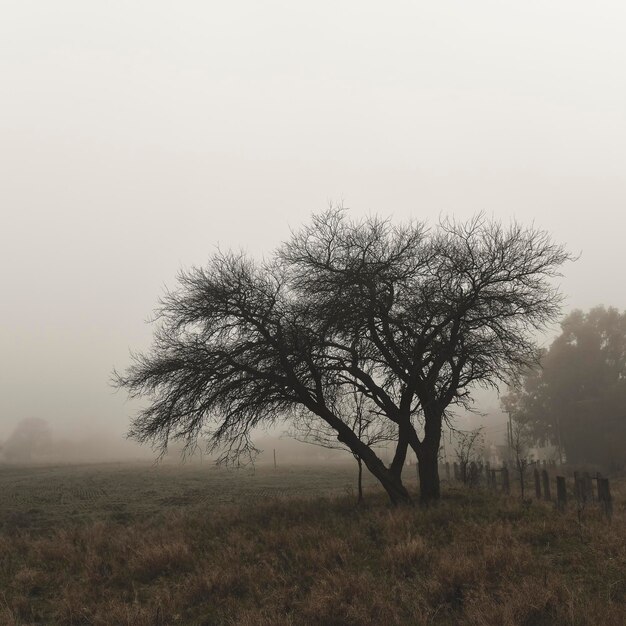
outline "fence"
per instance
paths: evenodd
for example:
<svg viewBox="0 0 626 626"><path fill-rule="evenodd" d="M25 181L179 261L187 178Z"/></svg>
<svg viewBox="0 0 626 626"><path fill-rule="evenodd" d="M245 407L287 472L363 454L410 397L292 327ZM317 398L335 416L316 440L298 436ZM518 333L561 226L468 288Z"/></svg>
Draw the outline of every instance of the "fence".
<svg viewBox="0 0 626 626"><path fill-rule="evenodd" d="M573 484L571 478L563 475L562 468L557 468L555 463L536 462L528 466L523 473L524 483L531 474L535 499L554 503L558 511L566 511L572 495L578 511L589 505L597 505L607 518L611 519L613 504L609 478L603 476L597 471L594 476L588 472L573 471ZM511 470L517 477L519 482L519 473L517 469L510 470L506 463L499 468L492 468L489 463L453 463L451 472L450 463L446 462L440 469L440 475L444 475L448 481L453 480L474 487L484 486L492 491L509 495L511 491ZM554 500L552 493L557 494ZM571 484L572 490L567 489ZM552 490L553 485L557 488Z"/></svg>

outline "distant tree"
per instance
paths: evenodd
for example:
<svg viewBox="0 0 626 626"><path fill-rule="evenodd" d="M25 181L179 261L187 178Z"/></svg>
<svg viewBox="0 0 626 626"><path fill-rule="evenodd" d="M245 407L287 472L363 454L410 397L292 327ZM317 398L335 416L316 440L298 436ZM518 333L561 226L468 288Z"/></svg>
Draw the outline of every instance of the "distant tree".
<svg viewBox="0 0 626 626"><path fill-rule="evenodd" d="M258 264L243 254L217 253L206 268L181 273L178 289L166 295L159 310L153 350L147 355L137 355L132 366L115 380L133 396L147 396L149 402L132 423L129 435L164 449L171 438L192 442L205 431L213 448L222 448L225 460L255 451L249 436L254 427L292 418L299 411L305 410L323 421L380 482L394 504L411 500L401 477L409 446L417 455L421 500L426 503L439 497L438 455L442 428L449 406L471 404L470 390L475 385L493 386L512 377L535 361L534 334L559 313L560 297L550 282L569 255L543 232L515 224L506 228L481 216L463 224L447 219L431 229L418 222L398 226L375 217L353 222L341 208L314 216L311 224L295 232L270 260ZM351 388L374 404L381 418L392 422L397 431L392 461L386 466L371 445L360 439L351 422L333 410L336 398Z"/></svg>
<svg viewBox="0 0 626 626"><path fill-rule="evenodd" d="M25 418L19 422L14 430L4 443L0 444L0 458L10 462L27 463L36 459L39 455L44 454L49 448L52 441L51 432L48 423L44 420L40 418Z"/></svg>
<svg viewBox="0 0 626 626"><path fill-rule="evenodd" d="M568 315L561 324L562 332L541 357L541 367L532 368L525 373L520 385L503 398L503 402L518 420L527 422L538 439L552 443L565 453L568 462L575 464L591 464L623 466L626 461L626 321L626 315L613 308L597 307L586 313L577 310Z"/></svg>

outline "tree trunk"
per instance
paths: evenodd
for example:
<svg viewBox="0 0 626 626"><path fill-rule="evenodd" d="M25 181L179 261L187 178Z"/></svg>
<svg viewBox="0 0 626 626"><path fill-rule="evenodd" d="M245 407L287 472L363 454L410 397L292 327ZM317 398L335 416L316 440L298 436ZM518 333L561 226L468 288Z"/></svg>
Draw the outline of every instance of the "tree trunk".
<svg viewBox="0 0 626 626"><path fill-rule="evenodd" d="M420 485L420 504L425 505L438 500L440 496L440 484L438 466L438 457L441 438L442 410L435 402L435 406L424 406L425 421L424 426L425 431L423 441L419 441L415 432L411 433L410 444L418 458L418 473Z"/></svg>
<svg viewBox="0 0 626 626"><path fill-rule="evenodd" d="M433 446L427 446L424 441L418 454L418 470L420 485L420 504L427 504L439 500L440 496L440 485L438 469L438 449L432 449Z"/></svg>
<svg viewBox="0 0 626 626"><path fill-rule="evenodd" d="M390 471L396 476L400 477L405 463L409 440L407 433L402 429L401 429L393 459L389 467Z"/></svg>
<svg viewBox="0 0 626 626"><path fill-rule="evenodd" d="M374 452L367 445L361 448L362 455L353 449L352 451L359 464L359 490L361 493L362 483L362 465L365 464L366 468L376 477L389 496L390 500L393 505L406 504L411 504L411 498L407 490L402 483L401 476L387 468Z"/></svg>
<svg viewBox="0 0 626 626"><path fill-rule="evenodd" d="M360 458L367 468L379 481L387 493L393 505L402 504L409 504L411 500L408 492L402 483L401 476L388 469L370 447L365 444L356 436L352 430L330 413L327 410L324 414L318 413L338 432L337 439L346 445L357 458Z"/></svg>
<svg viewBox="0 0 626 626"><path fill-rule="evenodd" d="M410 495L402 483L401 478L395 475L391 472L380 461L380 467L377 465L371 465L364 460L367 467L370 471L379 481L387 493L393 505L406 504L410 504L411 500Z"/></svg>

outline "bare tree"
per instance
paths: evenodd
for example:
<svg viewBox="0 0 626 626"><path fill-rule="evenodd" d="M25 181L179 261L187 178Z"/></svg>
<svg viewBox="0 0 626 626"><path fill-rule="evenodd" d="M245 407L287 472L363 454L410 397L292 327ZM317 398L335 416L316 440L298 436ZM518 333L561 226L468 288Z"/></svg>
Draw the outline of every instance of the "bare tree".
<svg viewBox="0 0 626 626"><path fill-rule="evenodd" d="M455 438L456 441L454 451L460 467L462 481L466 484L475 485L479 476L469 470L472 463L476 466L480 463L484 452L484 429L482 427L469 431L455 431Z"/></svg>
<svg viewBox="0 0 626 626"><path fill-rule="evenodd" d="M511 447L520 483L521 495L522 500L524 500L525 492L525 479L527 467L531 463L530 452L530 447L533 441L531 428L529 424L513 419L511 431Z"/></svg>
<svg viewBox="0 0 626 626"><path fill-rule="evenodd" d="M117 375L116 382L132 395L149 397L149 405L133 420L130 435L165 448L170 437L192 442L205 430L213 448L222 448L226 459L254 452L249 431L259 425L292 418L303 409L324 422L381 483L394 503L411 500L400 478L409 446L418 458L421 501L428 502L439 497L438 455L443 421L451 405L470 406L473 385L493 386L511 379L536 360L533 335L559 314L560 296L550 283L562 263L571 257L544 232L515 225L506 228L481 216L463 224L448 220L429 230L423 223L396 224L374 217L352 222L344 210L332 209L314 217L311 224L294 233L270 261L256 263L242 254L218 253L205 269L195 269L180 275L180 288L166 295L158 312L154 346L149 355L138 355L125 375ZM369 400L382 419L389 420L397 430L392 461L386 466L369 443L362 441L351 423L333 409L337 395L348 386Z"/></svg>

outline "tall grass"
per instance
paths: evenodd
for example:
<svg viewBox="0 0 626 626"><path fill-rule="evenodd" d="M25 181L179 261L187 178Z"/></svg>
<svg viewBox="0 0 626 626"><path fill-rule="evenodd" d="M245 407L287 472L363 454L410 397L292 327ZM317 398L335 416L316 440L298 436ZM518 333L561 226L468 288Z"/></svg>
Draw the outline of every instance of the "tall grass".
<svg viewBox="0 0 626 626"><path fill-rule="evenodd" d="M610 525L596 510L585 511L581 523L574 509L562 515L543 503L523 504L513 498L500 498L484 492L449 491L441 503L426 510L416 508L390 509L382 495L369 494L367 506L356 507L350 498L269 501L250 505L188 510L120 523L102 521L67 527L57 527L43 533L15 530L0 536L0 623L9 626L43 624L71 624L152 626L169 624L310 625L356 624L589 625L626 624L626 517L623 499L617 503Z"/></svg>

